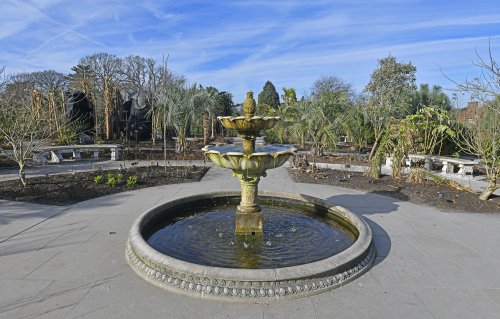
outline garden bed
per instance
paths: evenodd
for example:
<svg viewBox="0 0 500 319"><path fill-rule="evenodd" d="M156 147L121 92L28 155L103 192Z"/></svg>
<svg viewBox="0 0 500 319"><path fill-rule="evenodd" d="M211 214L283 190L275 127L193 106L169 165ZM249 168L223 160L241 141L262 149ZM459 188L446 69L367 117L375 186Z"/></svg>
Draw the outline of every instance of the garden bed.
<svg viewBox="0 0 500 319"><path fill-rule="evenodd" d="M117 170L101 170L69 174L62 174L39 177L27 178L27 186L23 186L19 180L13 180L0 182L0 199L52 205L69 205L86 200L121 192L143 188L162 185L200 181L207 171L208 167L193 166L180 167L170 166L166 168L162 166L139 167L131 168L121 172ZM112 176L115 186L110 186L108 182ZM95 176L101 176L101 180L97 184ZM136 183L132 185L133 177L137 178Z"/></svg>
<svg viewBox="0 0 500 319"><path fill-rule="evenodd" d="M480 200L478 193L470 192L456 189L448 185L430 180L426 180L421 183L412 183L405 181L398 181L389 176L385 175L378 179L372 179L359 172L346 171L329 169L316 169L315 172L308 172L302 169L288 169L295 182L323 184L361 190L369 192L392 197L402 201L408 201L419 204L435 207L441 210L448 211L455 211L475 213L500 213L500 196L487 201Z"/></svg>

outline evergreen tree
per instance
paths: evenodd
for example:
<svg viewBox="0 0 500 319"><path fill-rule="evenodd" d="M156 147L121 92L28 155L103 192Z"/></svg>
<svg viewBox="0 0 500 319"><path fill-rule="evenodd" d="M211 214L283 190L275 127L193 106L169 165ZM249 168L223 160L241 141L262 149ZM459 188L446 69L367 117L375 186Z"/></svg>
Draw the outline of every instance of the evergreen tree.
<svg viewBox="0 0 500 319"><path fill-rule="evenodd" d="M278 107L280 103L279 96L274 85L269 81L267 81L264 86L260 94L259 92L258 99L258 104L261 105L266 105L270 106L275 109L278 108Z"/></svg>
<svg viewBox="0 0 500 319"><path fill-rule="evenodd" d="M369 94L368 104L365 110L365 114L373 127L375 136L375 140L369 158L372 159L379 144L383 133L390 117L401 118L407 115L411 107L413 93L416 89L415 79L416 67L409 63L405 63L397 62L396 58L392 56L388 56L378 61L378 66L371 75L370 81L364 90Z"/></svg>

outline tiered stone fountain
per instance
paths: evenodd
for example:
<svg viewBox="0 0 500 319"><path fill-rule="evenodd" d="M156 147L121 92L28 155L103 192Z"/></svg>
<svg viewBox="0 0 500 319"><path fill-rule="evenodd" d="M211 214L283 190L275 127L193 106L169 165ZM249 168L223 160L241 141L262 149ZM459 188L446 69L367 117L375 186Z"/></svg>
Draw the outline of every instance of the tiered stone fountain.
<svg viewBox="0 0 500 319"><path fill-rule="evenodd" d="M276 145L256 146L255 141L262 131L273 127L280 117L255 117L255 100L249 91L243 107L245 116L231 117L219 117L219 121L227 128L236 130L242 139L242 145L207 146L202 150L218 166L232 170L241 183L241 192L216 192L193 195L162 204L143 213L133 225L129 235L126 251L127 261L138 274L152 283L168 290L197 297L244 302L269 302L312 295L339 287L359 276L369 269L375 257L371 230L363 219L345 209L324 200L305 195L285 193L258 193L258 184L261 177L266 176L266 170L282 166L295 151L292 146Z"/></svg>
<svg viewBox="0 0 500 319"><path fill-rule="evenodd" d="M266 176L266 169L281 167L296 150L295 148L290 146L274 145L266 147L262 147L256 152L255 142L261 131L271 129L280 118L276 117L266 117L254 116L256 109L256 104L252 92L248 92L247 97L243 105L244 116L232 117L217 117L224 127L235 130L242 139L242 147L234 146L226 147L206 146L203 150L210 160L218 166L232 170L234 175L239 179L241 186L241 201L237 208L235 232L245 234L261 234L263 229L263 219L261 208L257 203L259 181L261 176Z"/></svg>

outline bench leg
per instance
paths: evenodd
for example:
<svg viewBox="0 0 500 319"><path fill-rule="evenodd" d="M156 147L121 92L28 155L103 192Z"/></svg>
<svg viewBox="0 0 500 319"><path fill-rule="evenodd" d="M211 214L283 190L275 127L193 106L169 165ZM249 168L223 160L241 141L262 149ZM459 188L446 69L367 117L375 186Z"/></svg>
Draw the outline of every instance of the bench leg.
<svg viewBox="0 0 500 319"><path fill-rule="evenodd" d="M51 151L51 158L50 162L55 163L60 163L63 159L61 154L57 151Z"/></svg>
<svg viewBox="0 0 500 319"><path fill-rule="evenodd" d="M463 164L459 164L459 168L460 168L458 172L461 176L466 176L468 174L473 175L473 167L471 166L467 166Z"/></svg>
<svg viewBox="0 0 500 319"><path fill-rule="evenodd" d="M447 162L443 162L443 165L442 172L446 174L450 174L454 172L454 165L451 163Z"/></svg>
<svg viewBox="0 0 500 319"><path fill-rule="evenodd" d="M92 155L93 159L99 159L99 150L97 149L93 149L92 151Z"/></svg>
<svg viewBox="0 0 500 319"><path fill-rule="evenodd" d="M119 152L118 148L112 148L111 151L111 160L115 160L113 161L119 160Z"/></svg>
<svg viewBox="0 0 500 319"><path fill-rule="evenodd" d="M73 152L73 158L76 160L80 160L81 158L80 150L78 149L74 149Z"/></svg>
<svg viewBox="0 0 500 319"><path fill-rule="evenodd" d="M385 166L390 169L392 168L393 161L392 157L388 156L387 158L386 156L386 161Z"/></svg>

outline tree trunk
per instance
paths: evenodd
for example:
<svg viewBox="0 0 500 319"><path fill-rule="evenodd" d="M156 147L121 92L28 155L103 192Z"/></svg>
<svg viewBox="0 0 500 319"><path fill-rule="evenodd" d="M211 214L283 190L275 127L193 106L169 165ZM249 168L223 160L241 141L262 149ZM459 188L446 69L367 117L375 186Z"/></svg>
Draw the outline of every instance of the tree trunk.
<svg viewBox="0 0 500 319"><path fill-rule="evenodd" d="M156 122L155 113L154 109L152 109L151 117L152 133L151 137L152 139L152 143L154 147L156 144Z"/></svg>
<svg viewBox="0 0 500 319"><path fill-rule="evenodd" d="M176 141L175 145L176 153L183 153L185 150L186 140L186 136L182 137L178 135Z"/></svg>
<svg viewBox="0 0 500 319"><path fill-rule="evenodd" d="M203 125L203 139L204 145L207 145L209 141L210 136L209 127L210 129L209 114L208 112L204 112L203 115Z"/></svg>
<svg viewBox="0 0 500 319"><path fill-rule="evenodd" d="M106 139L110 140L111 122L111 98L110 87L108 77L104 77L104 86L103 90L104 100L105 122L105 133Z"/></svg>
<svg viewBox="0 0 500 319"><path fill-rule="evenodd" d="M479 199L482 200L488 200L492 195L498 187L497 188L496 178L494 178L490 180L487 188L480 194Z"/></svg>
<svg viewBox="0 0 500 319"><path fill-rule="evenodd" d="M212 114L210 121L211 119L211 139L215 139L215 122L214 117Z"/></svg>
<svg viewBox="0 0 500 319"><path fill-rule="evenodd" d="M23 163L19 163L19 174L21 182L24 185L22 186L26 186L25 171L25 164Z"/></svg>
<svg viewBox="0 0 500 319"><path fill-rule="evenodd" d="M369 160L372 160L378 147L378 145L380 141L381 135L378 135L373 145L369 156Z"/></svg>
<svg viewBox="0 0 500 319"><path fill-rule="evenodd" d="M163 148L164 164L164 168L165 174L167 171L167 135L167 127L164 123L163 128Z"/></svg>

